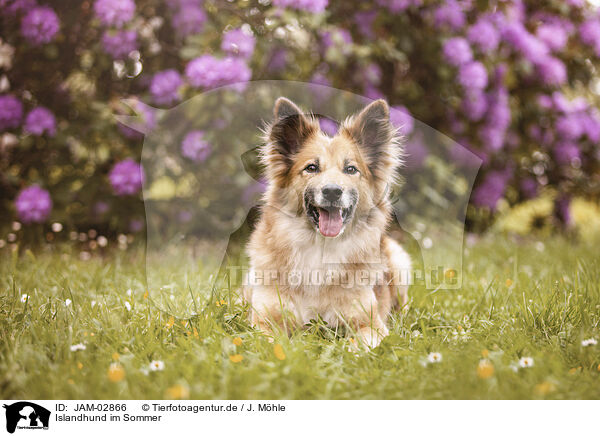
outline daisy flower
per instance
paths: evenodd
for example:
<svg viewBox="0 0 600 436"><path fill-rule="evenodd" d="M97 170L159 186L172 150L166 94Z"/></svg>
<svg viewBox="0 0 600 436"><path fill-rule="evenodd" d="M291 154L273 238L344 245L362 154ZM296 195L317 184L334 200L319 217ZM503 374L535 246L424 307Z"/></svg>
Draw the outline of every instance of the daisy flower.
<svg viewBox="0 0 600 436"><path fill-rule="evenodd" d="M22 294L21 298L20 299L21 302L23 303L27 302L27 301L29 298L30 297L26 294Z"/></svg>
<svg viewBox="0 0 600 436"><path fill-rule="evenodd" d="M438 363L442 361L442 357L441 353L436 352L432 352L427 356L427 360L431 363Z"/></svg>
<svg viewBox="0 0 600 436"><path fill-rule="evenodd" d="M166 394L167 398L175 400L189 399L189 389L185 386L180 384L176 384L166 390Z"/></svg>
<svg viewBox="0 0 600 436"><path fill-rule="evenodd" d="M165 365L163 361L159 360L152 360L154 361L150 362L149 367L150 371L161 371L164 369Z"/></svg>
<svg viewBox="0 0 600 436"><path fill-rule="evenodd" d="M233 363L238 363L242 361L243 360L243 356L239 354L234 354L236 355L230 355L229 358Z"/></svg>
<svg viewBox="0 0 600 436"><path fill-rule="evenodd" d="M494 366L490 360L486 359L482 359L479 363L476 369L477 376L482 379L487 379L493 376L495 370Z"/></svg>
<svg viewBox="0 0 600 436"><path fill-rule="evenodd" d="M124 304L126 309L128 310L126 311L131 311L131 307L132 308L130 303L129 302L125 302Z"/></svg>
<svg viewBox="0 0 600 436"><path fill-rule="evenodd" d="M70 299L66 299L65 302L65 306L67 306L67 307L71 305L72 301Z"/></svg>
<svg viewBox="0 0 600 436"><path fill-rule="evenodd" d="M79 343L80 344L71 345L70 349L73 353L74 352L81 350L85 350L86 349L86 345Z"/></svg>
<svg viewBox="0 0 600 436"><path fill-rule="evenodd" d="M593 346L597 345L597 340L593 338L592 338L581 341L581 345L584 347Z"/></svg>
<svg viewBox="0 0 600 436"><path fill-rule="evenodd" d="M532 367L534 364L534 359L531 357L522 357L519 361L518 363L521 368L523 368Z"/></svg>
<svg viewBox="0 0 600 436"><path fill-rule="evenodd" d="M281 345L279 344L275 344L274 347L274 354L277 359L281 360L285 360L286 356Z"/></svg>
<svg viewBox="0 0 600 436"><path fill-rule="evenodd" d="M539 395L546 395L556 390L556 388L554 384L548 381L544 381L544 382L537 384L534 389L534 392Z"/></svg>
<svg viewBox="0 0 600 436"><path fill-rule="evenodd" d="M125 371L123 367L120 363L116 362L114 362L110 364L110 365L107 372L107 376L110 381L114 383L116 383L124 379L125 375Z"/></svg>

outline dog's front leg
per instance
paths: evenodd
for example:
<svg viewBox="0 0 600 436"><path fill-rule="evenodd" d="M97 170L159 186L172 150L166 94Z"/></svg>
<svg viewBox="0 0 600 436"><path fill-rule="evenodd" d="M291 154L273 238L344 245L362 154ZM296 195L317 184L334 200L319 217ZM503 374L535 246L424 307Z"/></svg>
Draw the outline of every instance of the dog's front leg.
<svg viewBox="0 0 600 436"><path fill-rule="evenodd" d="M268 287L257 287L252 290L252 297L251 320L252 325L266 335L273 338L275 328L286 328L285 323L283 321L283 309L281 300L276 290Z"/></svg>
<svg viewBox="0 0 600 436"><path fill-rule="evenodd" d="M379 313L378 306L378 302L373 291L364 292L355 305L355 309L353 315L353 323L356 327L358 339L368 348L376 348L381 342L383 338L390 333Z"/></svg>
<svg viewBox="0 0 600 436"><path fill-rule="evenodd" d="M389 330L381 320L378 314L372 325L364 326L359 328L359 335L362 342L366 347L371 348L376 348L381 342L383 338L389 334Z"/></svg>

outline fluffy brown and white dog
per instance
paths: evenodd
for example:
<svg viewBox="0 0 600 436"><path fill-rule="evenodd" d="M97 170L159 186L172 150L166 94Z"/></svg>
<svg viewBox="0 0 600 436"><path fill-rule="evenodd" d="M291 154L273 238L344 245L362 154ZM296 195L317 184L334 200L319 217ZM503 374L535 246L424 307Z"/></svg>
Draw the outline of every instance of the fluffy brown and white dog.
<svg viewBox="0 0 600 436"><path fill-rule="evenodd" d="M274 105L274 121L267 127L261 157L265 167L268 184L262 214L247 247L250 263L248 281L244 293L251 306L251 322L269 335L277 327L301 326L319 317L332 326L344 326L355 332L366 346L375 348L388 333L386 322L393 308L406 303L408 286L402 279L411 266L410 258L398 243L386 236L386 229L392 213L388 195L401 163L402 149L397 133L390 123L388 104L382 100L374 101L356 115L346 119L335 136L331 137L320 131L318 119L311 115L305 115L293 102L280 97Z"/></svg>

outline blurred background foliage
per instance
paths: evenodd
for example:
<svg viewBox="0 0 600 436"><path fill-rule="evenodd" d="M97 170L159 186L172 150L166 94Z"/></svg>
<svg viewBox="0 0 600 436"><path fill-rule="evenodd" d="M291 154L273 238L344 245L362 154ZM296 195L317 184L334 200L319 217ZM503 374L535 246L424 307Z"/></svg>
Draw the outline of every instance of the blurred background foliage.
<svg viewBox="0 0 600 436"><path fill-rule="evenodd" d="M599 110L600 20L597 5L586 0L506 1L462 0L379 0L375 2L311 0L222 1L218 0L0 0L0 243L4 245L18 238L56 238L58 233L80 240L97 239L97 235L120 235L120 244L144 228L144 209L141 199L143 172L139 166L144 133L152 130L161 114L152 108L171 108L201 92L237 82L236 92L242 93L247 80L294 80L335 87L371 98L385 98L398 111L394 121L408 137L406 178L416 180L421 167L441 164L429 154L427 140L415 127L411 116L457 141L483 160L466 218L470 230L481 231L491 226L518 234L547 229L597 226L597 203L600 186L600 114ZM215 173L237 168L210 164L211 150L219 146L200 130L181 139L181 153L191 167L203 165ZM156 201L186 187L186 180L161 180L151 193ZM135 131L118 123L114 114L132 114L131 107L144 117ZM227 144L243 154L248 144ZM461 160L460 149L451 158ZM217 123L228 122L224 114ZM129 99L129 109L121 100Z"/></svg>

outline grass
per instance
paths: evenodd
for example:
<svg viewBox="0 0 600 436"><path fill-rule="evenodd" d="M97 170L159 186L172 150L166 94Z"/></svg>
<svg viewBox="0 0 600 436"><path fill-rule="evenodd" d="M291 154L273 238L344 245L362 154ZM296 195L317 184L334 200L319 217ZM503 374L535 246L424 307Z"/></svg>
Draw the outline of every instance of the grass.
<svg viewBox="0 0 600 436"><path fill-rule="evenodd" d="M253 399L511 399L541 398L572 399L600 398L600 345L582 346L582 340L600 337L600 261L596 244L559 239L515 241L502 236L487 236L466 249L464 287L456 291L412 290L409 312L396 315L390 323L391 333L376 350L356 354L349 347L350 341L316 324L289 337L277 336L273 344L249 326L243 310L223 295L211 300L208 285L208 266L193 273L181 271L176 259L148 265L153 274L164 277L164 288L146 291L143 249L109 253L81 261L71 246L58 244L38 253L0 250L0 397L5 398L54 399L141 399L148 398ZM152 360L164 361L163 371L149 371ZM522 368L518 363L522 357L533 358L533 366ZM441 362L429 363L427 357L432 352L441 353ZM84 344L86 349L70 350L75 344Z"/></svg>

